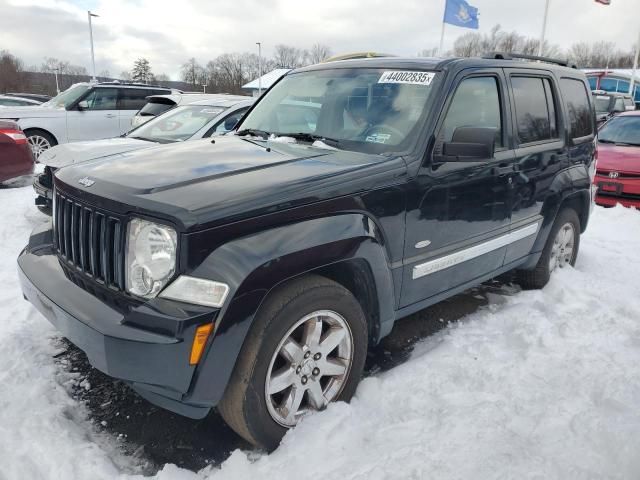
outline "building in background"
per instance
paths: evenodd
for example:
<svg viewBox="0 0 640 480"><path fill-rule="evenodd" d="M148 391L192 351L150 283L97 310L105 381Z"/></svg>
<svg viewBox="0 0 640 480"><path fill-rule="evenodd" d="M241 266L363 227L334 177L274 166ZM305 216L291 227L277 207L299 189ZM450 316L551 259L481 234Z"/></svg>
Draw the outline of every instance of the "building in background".
<svg viewBox="0 0 640 480"><path fill-rule="evenodd" d="M587 77L592 90L603 90L609 92L618 92L628 94L629 90L632 73L632 69L583 69ZM633 98L636 104L636 108L640 108L640 74L635 75Z"/></svg>
<svg viewBox="0 0 640 480"><path fill-rule="evenodd" d="M272 85L277 81L284 75L292 69L285 68L279 68L265 74L261 77L254 80L242 86L243 90L255 97L259 95L259 89L261 88L263 93L265 91Z"/></svg>

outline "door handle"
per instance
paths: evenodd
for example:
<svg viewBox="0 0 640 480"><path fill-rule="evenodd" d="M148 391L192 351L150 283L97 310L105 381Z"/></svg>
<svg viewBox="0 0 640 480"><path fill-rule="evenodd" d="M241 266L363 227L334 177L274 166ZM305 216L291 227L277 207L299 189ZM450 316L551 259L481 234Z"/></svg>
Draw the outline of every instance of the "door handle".
<svg viewBox="0 0 640 480"><path fill-rule="evenodd" d="M117 116L114 114L106 114L105 117L108 118L114 118Z"/></svg>

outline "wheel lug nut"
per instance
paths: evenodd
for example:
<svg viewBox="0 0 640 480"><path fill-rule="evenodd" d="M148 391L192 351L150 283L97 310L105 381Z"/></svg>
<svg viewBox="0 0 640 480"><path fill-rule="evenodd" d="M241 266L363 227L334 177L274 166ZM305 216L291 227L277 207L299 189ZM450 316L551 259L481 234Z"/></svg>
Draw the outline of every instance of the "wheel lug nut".
<svg viewBox="0 0 640 480"><path fill-rule="evenodd" d="M310 357L309 356L312 354L308 351L304 354L304 358L306 359Z"/></svg>
<svg viewBox="0 0 640 480"><path fill-rule="evenodd" d="M316 353L313 358L315 359L313 360L319 360L321 358L321 354L320 353Z"/></svg>
<svg viewBox="0 0 640 480"><path fill-rule="evenodd" d="M306 376L304 376L301 378L301 382L304 386L306 384L308 380Z"/></svg>
<svg viewBox="0 0 640 480"><path fill-rule="evenodd" d="M318 376L320 372L319 367L318 369L317 367L313 369L312 373L314 376Z"/></svg>

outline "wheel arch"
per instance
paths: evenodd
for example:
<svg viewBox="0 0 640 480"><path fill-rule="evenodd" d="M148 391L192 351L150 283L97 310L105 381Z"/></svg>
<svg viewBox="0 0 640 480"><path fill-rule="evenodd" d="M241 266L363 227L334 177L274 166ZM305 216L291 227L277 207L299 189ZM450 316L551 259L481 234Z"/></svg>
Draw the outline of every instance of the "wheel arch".
<svg viewBox="0 0 640 480"><path fill-rule="evenodd" d="M23 128L23 132L28 136L30 131L31 132L36 131L42 132L49 135L53 138L56 143L56 145L60 144L60 142L57 136L52 132L51 131L44 128L34 126L32 127L28 126Z"/></svg>

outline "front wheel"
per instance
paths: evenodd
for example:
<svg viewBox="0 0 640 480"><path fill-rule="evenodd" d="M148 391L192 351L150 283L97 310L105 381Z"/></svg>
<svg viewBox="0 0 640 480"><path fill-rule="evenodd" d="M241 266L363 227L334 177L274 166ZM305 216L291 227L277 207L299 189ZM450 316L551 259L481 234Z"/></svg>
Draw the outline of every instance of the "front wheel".
<svg viewBox="0 0 640 480"><path fill-rule="evenodd" d="M368 341L366 319L358 302L348 290L333 281L317 276L308 276L275 291L260 310L244 345L233 374L219 408L221 415L234 430L253 444L270 449L276 448L287 429L294 427L305 415L324 408L330 402L350 399L355 391L364 367Z"/></svg>
<svg viewBox="0 0 640 480"><path fill-rule="evenodd" d="M577 258L580 240L580 222L577 213L571 208L564 208L557 216L539 260L534 270L522 270L517 272L517 281L524 289L540 289L547 284L553 271L568 266L574 266Z"/></svg>
<svg viewBox="0 0 640 480"><path fill-rule="evenodd" d="M47 132L43 130L37 129L30 129L25 131L27 138L29 144L33 153L34 158L37 160L40 155L45 151L58 144L53 136Z"/></svg>

